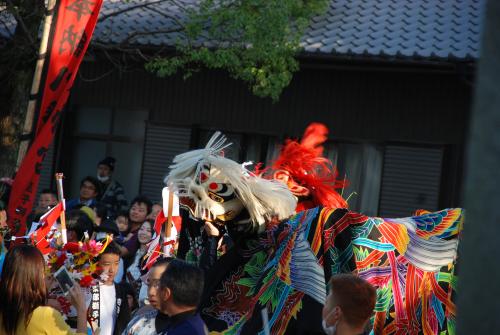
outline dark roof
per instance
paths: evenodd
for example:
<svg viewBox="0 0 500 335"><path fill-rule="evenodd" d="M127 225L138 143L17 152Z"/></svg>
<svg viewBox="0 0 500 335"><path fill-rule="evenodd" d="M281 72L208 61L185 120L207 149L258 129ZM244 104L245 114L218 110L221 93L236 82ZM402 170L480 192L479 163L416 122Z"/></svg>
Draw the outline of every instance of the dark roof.
<svg viewBox="0 0 500 335"><path fill-rule="evenodd" d="M450 58L465 59L476 59L479 55L479 44L485 4L485 0L332 0L328 12L324 15L314 18L313 22L303 38L303 46L307 52L314 53L330 54L403 57L446 59Z"/></svg>
<svg viewBox="0 0 500 335"><path fill-rule="evenodd" d="M301 42L306 54L315 54L335 56L384 57L406 59L461 60L476 60L479 56L479 45L485 4L486 0L332 0L326 14L314 18ZM142 46L174 46L180 35L171 31L178 27L176 21L182 21L185 17L174 3L182 3L192 6L197 0L105 0L101 13L101 19L119 10L120 14L108 17L97 25L94 40L101 43L112 44L124 43ZM5 26L0 25L0 34L6 35ZM150 34L151 31L168 32Z"/></svg>
<svg viewBox="0 0 500 335"><path fill-rule="evenodd" d="M175 3L179 3L185 6L192 6L195 1L191 0L105 0L100 15L100 21L96 27L95 34L95 39L102 43L108 43L117 44L125 42L129 44L149 46L175 46L177 40L183 36L179 33L171 32L180 26L175 21L183 22L186 18L184 13ZM106 16L111 15L118 11L123 11L123 13L105 18ZM150 32L159 32L153 34Z"/></svg>

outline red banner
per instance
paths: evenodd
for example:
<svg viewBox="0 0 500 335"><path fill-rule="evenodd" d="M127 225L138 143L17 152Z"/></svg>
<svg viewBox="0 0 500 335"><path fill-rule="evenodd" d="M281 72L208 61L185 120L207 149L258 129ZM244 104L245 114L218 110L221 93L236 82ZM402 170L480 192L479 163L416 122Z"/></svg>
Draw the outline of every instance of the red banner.
<svg viewBox="0 0 500 335"><path fill-rule="evenodd" d="M40 218L39 229L35 231L31 237L33 244L44 254L48 254L51 250L49 240L48 241L47 236L52 229L63 211L63 207L61 202L60 202Z"/></svg>
<svg viewBox="0 0 500 335"><path fill-rule="evenodd" d="M43 160L53 139L58 123L61 112L66 102L80 64L87 49L97 21L102 0L58 0L55 10L48 46L48 60L45 64L43 80L40 86L41 101L38 105L38 118L34 141L31 145L17 172L11 191L8 214L9 226L14 236L22 236L26 230L26 220L33 206L38 185Z"/></svg>
<svg viewBox="0 0 500 335"><path fill-rule="evenodd" d="M158 236L159 235L161 234L161 229L163 228L163 224L167 221L167 216L166 218L162 209L158 214L155 220L154 226L154 230ZM178 233L180 233L182 221L182 217L180 216L172 216L172 221Z"/></svg>

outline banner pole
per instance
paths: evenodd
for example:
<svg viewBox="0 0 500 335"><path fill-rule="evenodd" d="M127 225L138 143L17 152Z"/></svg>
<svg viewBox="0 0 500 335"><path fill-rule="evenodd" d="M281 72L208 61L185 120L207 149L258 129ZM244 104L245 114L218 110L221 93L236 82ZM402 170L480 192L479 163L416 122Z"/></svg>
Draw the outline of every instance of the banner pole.
<svg viewBox="0 0 500 335"><path fill-rule="evenodd" d="M27 110L25 117L19 148L16 166L16 170L18 169L27 151L32 138L31 135L34 129L36 105L39 98L40 85L43 69L47 55L47 47L54 14L54 8L57 0L49 0L47 4L47 13L44 20L44 26L41 40L38 54L38 58L33 78L30 94L30 99L28 103Z"/></svg>
<svg viewBox="0 0 500 335"><path fill-rule="evenodd" d="M59 200L62 204L62 210L60 215L61 227L61 232L63 244L64 246L67 242L67 234L65 218L65 202L63 190L63 185L62 181L64 176L63 177L63 173L56 173L55 175L57 187L58 196Z"/></svg>

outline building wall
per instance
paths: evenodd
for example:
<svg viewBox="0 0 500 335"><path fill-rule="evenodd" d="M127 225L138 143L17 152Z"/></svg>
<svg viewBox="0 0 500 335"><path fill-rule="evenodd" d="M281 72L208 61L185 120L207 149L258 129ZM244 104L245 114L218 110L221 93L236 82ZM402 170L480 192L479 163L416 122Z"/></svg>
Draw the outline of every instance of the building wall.
<svg viewBox="0 0 500 335"><path fill-rule="evenodd" d="M446 144L462 143L470 104L471 89L455 74L438 74L419 72L395 72L304 69L296 74L290 86L286 88L279 102L274 103L268 99L254 97L243 83L228 78L225 73L204 71L185 81L179 76L163 79L142 71L123 73L114 72L97 81L87 82L80 79L76 81L71 99L73 105L99 106L110 105L116 108L120 107L146 109L150 110L150 122L188 126L197 125L226 130L256 132L269 134L299 136L305 125L312 121L325 122L330 129L332 137L338 139L421 142ZM100 62L87 62L82 65L81 72L84 78L97 78L109 71L110 65Z"/></svg>
<svg viewBox="0 0 500 335"><path fill-rule="evenodd" d="M102 61L84 62L69 101L62 133L61 157L72 157L55 164L62 171L75 171L75 161L89 158L86 174L93 174L94 162L103 157L92 156L95 152L85 152L76 158L74 151L84 142L101 141L98 145L109 154L121 156L117 164L127 164L128 151L112 149L119 143L142 143L142 167L140 175L121 176L122 180L129 178L140 181L139 191L157 200L171 159L181 150L203 144L213 129L222 130L228 134L240 152L235 157L241 161L251 159L257 161L268 160L277 150L275 145L287 137L299 137L310 122L317 121L325 123L330 129L330 141L327 145L325 154L337 164L342 177L346 175L352 184L343 191L344 198L353 195L349 202L353 209L370 215L393 216L405 216L420 208L431 209L461 205L461 195L463 148L472 88L456 74L425 71L388 70L366 67L335 69L306 67L296 74L277 103L253 96L242 82L230 79L224 72L203 71L184 81L181 75L162 79L148 73L141 68L128 72L109 71L114 67ZM113 135L115 131L104 134L79 133L78 119L89 115L89 110L106 109L113 114L113 122L127 122L129 115L139 111L147 118L145 129L143 121L133 121L145 131L142 138ZM70 173L67 178L73 193L77 193L79 177ZM254 152L258 159L241 153ZM175 146L171 143L183 143Z"/></svg>

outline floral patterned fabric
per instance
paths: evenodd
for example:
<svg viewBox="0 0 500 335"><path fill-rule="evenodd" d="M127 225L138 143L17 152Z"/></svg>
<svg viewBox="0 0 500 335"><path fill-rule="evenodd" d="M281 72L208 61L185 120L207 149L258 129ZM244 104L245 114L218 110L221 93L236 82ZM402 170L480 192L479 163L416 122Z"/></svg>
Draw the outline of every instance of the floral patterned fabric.
<svg viewBox="0 0 500 335"><path fill-rule="evenodd" d="M463 217L462 209L449 209L402 219L386 219L366 216L343 209L334 209L318 207L298 214L287 221L268 226L265 232L254 238L249 238L237 245L217 261L208 274L202 312L205 322L213 334L264 334L261 315L263 308L267 310L271 334L321 334L321 311L326 295L326 284L331 276L336 273L355 272L377 287L377 301L372 321L372 334L455 334L455 308L454 300L457 278L454 272L454 264Z"/></svg>

